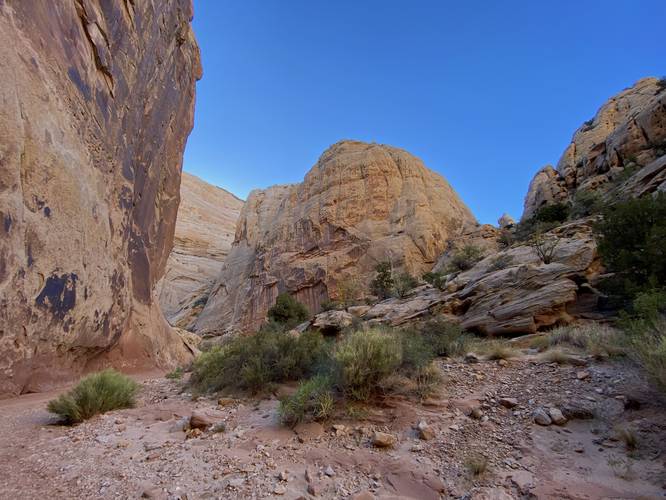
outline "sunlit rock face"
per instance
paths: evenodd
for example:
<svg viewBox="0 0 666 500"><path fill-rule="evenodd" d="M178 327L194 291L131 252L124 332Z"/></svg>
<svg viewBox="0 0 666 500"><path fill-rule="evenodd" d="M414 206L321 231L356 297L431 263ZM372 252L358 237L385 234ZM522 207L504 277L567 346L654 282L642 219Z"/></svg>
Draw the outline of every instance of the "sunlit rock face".
<svg viewBox="0 0 666 500"><path fill-rule="evenodd" d="M212 288L221 271L223 262L230 250L234 239L236 225L243 202L231 193L207 183L192 175L183 172L180 192L181 198L176 225L173 249L167 263L166 271L159 287L159 301L165 316L172 325L184 328L189 328L205 304Z"/></svg>
<svg viewBox="0 0 666 500"><path fill-rule="evenodd" d="M556 167L546 166L536 174L530 185L525 201L523 219L528 218L539 208L544 205L571 200L578 191L596 191L600 194L637 196L658 190L666 190L666 79L646 78L608 100L591 120L582 125L575 133L571 142L564 152Z"/></svg>
<svg viewBox="0 0 666 500"><path fill-rule="evenodd" d="M388 260L397 268L418 276L431 269L450 239L462 233L464 228L477 225L474 217L448 183L439 175L425 167L420 160L403 150L389 146L342 140L325 151L301 184L276 186L251 192L241 212L232 249L226 260L221 274L194 328L199 332L251 331L259 327L280 292L289 291L313 312L318 312L323 301L338 298L341 284L355 283L361 293L366 293L377 262Z"/></svg>
<svg viewBox="0 0 666 500"><path fill-rule="evenodd" d="M172 246L178 204L182 154L193 120L195 81L201 74L198 48L190 27L192 8L190 0L129 1L67 0L52 2L25 0L0 4L0 221L0 394L10 394L44 389L98 365L113 364L120 367L168 365L187 356L186 346L166 323L154 299L154 286L162 275Z"/></svg>

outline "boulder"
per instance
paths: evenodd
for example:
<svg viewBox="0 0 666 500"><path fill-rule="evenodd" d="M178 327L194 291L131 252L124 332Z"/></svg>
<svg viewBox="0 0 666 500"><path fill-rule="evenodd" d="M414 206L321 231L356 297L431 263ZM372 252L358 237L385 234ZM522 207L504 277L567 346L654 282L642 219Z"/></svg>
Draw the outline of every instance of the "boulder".
<svg viewBox="0 0 666 500"><path fill-rule="evenodd" d="M391 434L377 431L373 435L372 442L374 446L380 448L384 448L393 447L397 442L397 438Z"/></svg>
<svg viewBox="0 0 666 500"><path fill-rule="evenodd" d="M378 261L390 260L396 269L418 276L430 270L451 237L463 231L463 227L477 225L473 215L445 180L407 152L390 146L352 141L343 141L329 147L299 184L277 186L251 192L241 212L234 243L205 307L195 324L196 332L254 331L261 325L279 293L286 291L308 307L312 314L319 313L322 302L340 300L342 293L361 295L367 291Z"/></svg>
<svg viewBox="0 0 666 500"><path fill-rule="evenodd" d="M117 2L85 0L50 2L3 2L0 6L0 159L0 233L0 395L44 390L79 376L84 371L111 365L121 368L172 367L187 360L192 354L166 322L155 299L155 285L162 276L172 245L178 203L183 150L193 123L195 83L201 74L198 48L190 26L191 0Z"/></svg>
<svg viewBox="0 0 666 500"><path fill-rule="evenodd" d="M353 317L351 314L345 311L337 310L331 310L317 314L313 319L311 326L326 335L334 335L340 333L343 329L352 325Z"/></svg>

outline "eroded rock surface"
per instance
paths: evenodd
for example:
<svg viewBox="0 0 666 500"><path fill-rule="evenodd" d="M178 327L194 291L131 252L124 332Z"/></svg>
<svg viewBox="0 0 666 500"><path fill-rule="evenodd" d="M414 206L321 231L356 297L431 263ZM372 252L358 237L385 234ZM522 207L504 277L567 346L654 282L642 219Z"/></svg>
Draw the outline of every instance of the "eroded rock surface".
<svg viewBox="0 0 666 500"><path fill-rule="evenodd" d="M343 140L326 151L300 184L279 186L252 192L242 210L233 247L225 262L220 278L196 324L197 331L221 333L225 331L256 329L264 320L268 309L282 290L290 292L313 312L317 312L324 300L337 300L341 283L356 282L359 289L366 292L378 261L391 260L395 267L418 275L430 270L450 239L468 226L476 227L475 218L443 178L425 167L421 161L403 150L388 146Z"/></svg>
<svg viewBox="0 0 666 500"><path fill-rule="evenodd" d="M625 181L626 189L620 185L620 192L633 196L666 188L666 164L663 159L666 154L666 79L645 78L612 98L601 107L594 118L582 125L575 133L571 142L560 159L556 168L547 165L537 173L531 183L525 201L523 219L529 218L537 209L546 204L570 200L576 192L598 190L602 193Z"/></svg>
<svg viewBox="0 0 666 500"><path fill-rule="evenodd" d="M131 1L67 0L47 3L41 1L0 2L0 221L0 394L41 390L87 368L110 363L120 366L167 365L188 355L186 346L167 325L153 297L154 285L162 275L171 247L179 198L180 172L184 145L192 125L195 83L200 74L199 52L190 27L192 12L190 0Z"/></svg>
<svg viewBox="0 0 666 500"><path fill-rule="evenodd" d="M230 249L234 238L236 224L243 201L225 190L209 184L190 174L183 173L180 191L181 198L176 225L173 249L168 260L165 274L159 286L159 301L166 318L172 325L188 328L203 308L213 285L220 274L222 264Z"/></svg>

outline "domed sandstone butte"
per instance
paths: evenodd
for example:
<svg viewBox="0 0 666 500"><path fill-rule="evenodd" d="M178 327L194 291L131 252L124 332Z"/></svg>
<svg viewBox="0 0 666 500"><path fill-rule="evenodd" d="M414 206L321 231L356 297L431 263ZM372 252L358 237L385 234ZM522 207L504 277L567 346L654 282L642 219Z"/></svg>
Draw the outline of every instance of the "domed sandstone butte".
<svg viewBox="0 0 666 500"><path fill-rule="evenodd" d="M613 196L638 196L658 190L666 190L666 79L644 78L628 89L611 98L602 106L594 117L579 128L557 164L557 169L547 165L537 173L531 182L525 199L523 220L529 218L543 205L571 200L578 191L596 191L603 195L614 187Z"/></svg>
<svg viewBox="0 0 666 500"><path fill-rule="evenodd" d="M236 223L244 202L225 190L209 184L194 176L183 172L180 191L181 199L177 217L174 242L174 247L168 260L165 274L158 288L160 304L166 318L173 325L187 329L202 309L214 284L221 271L222 263L229 252L234 239Z"/></svg>
<svg viewBox="0 0 666 500"><path fill-rule="evenodd" d="M201 74L198 48L190 27L192 8L190 0L150 0L138 1L65 0L54 2L29 0L0 3L0 208L0 395L41 390L70 379L83 371L110 364L121 368L166 366L188 357L188 347L167 324L154 298L154 286L162 275L171 249L178 206L182 154L193 120L195 82Z"/></svg>
<svg viewBox="0 0 666 500"><path fill-rule="evenodd" d="M222 333L232 331L253 331L261 325L279 293L290 292L313 312L320 311L323 301L340 299L341 289L353 287L366 295L377 262L390 261L394 267L418 276L431 269L451 238L476 225L474 217L452 188L441 176L426 168L420 160L403 150L390 146L343 140L326 150L301 184L276 186L251 192L241 212L232 249L225 261L222 272L195 326L197 332Z"/></svg>

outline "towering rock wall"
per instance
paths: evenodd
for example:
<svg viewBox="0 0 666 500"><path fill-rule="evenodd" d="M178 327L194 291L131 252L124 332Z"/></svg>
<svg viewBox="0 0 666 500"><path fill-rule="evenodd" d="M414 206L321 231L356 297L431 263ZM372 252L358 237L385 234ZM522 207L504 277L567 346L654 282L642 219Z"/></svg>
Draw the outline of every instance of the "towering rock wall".
<svg viewBox="0 0 666 500"><path fill-rule="evenodd" d="M0 395L39 390L69 378L82 370L109 363L126 367L168 364L187 355L185 344L168 327L153 297L155 284L162 275L171 248L178 205L182 152L192 125L195 83L201 72L198 49L190 27L191 0L64 0L52 2L38 0L0 1L0 221Z"/></svg>
<svg viewBox="0 0 666 500"><path fill-rule="evenodd" d="M178 212L173 249L167 263L165 274L159 286L159 301L166 318L172 325L188 329L203 307L213 286L221 271L222 263L229 252L234 239L236 225L243 202L232 194L184 172L182 176L180 192L181 200Z"/></svg>
<svg viewBox="0 0 666 500"><path fill-rule="evenodd" d="M625 182L619 188L631 195L639 195L658 189L666 189L666 98L666 79L646 78L607 101L599 110L594 118L582 125L575 133L571 142L560 159L556 168L546 166L536 174L531 183L525 201L523 219L528 218L543 205L570 200L576 192L595 190L603 192L613 185ZM630 176L634 180L625 181Z"/></svg>
<svg viewBox="0 0 666 500"><path fill-rule="evenodd" d="M287 291L293 294L313 312L319 311L322 301L338 298L341 283L356 282L359 289L366 290L379 260L389 260L397 267L417 275L430 270L450 238L461 233L464 227L475 226L476 222L470 211L444 179L424 166L422 162L405 151L388 146L343 140L326 151L300 184L273 187L251 193L241 212L233 247L225 262L223 270L195 327L198 332L246 331L256 329L264 320L278 293Z"/></svg>

